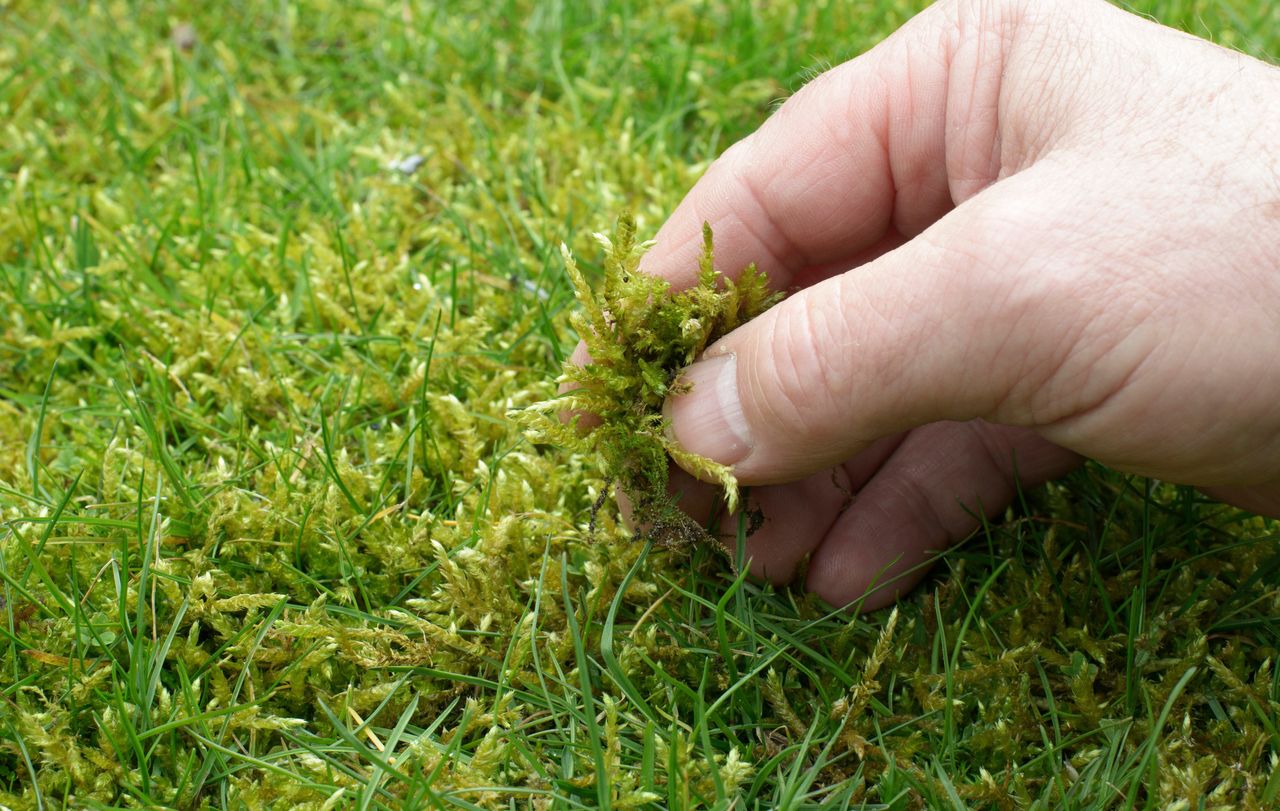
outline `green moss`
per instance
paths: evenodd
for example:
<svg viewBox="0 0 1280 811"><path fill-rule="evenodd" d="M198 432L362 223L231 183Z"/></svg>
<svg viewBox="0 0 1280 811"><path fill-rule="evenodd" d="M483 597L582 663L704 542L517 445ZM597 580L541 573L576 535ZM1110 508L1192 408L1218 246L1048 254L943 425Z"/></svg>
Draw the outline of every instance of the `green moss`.
<svg viewBox="0 0 1280 811"><path fill-rule="evenodd" d="M639 271L640 260L649 243L637 243L635 221L626 214L619 218L612 238L596 234L606 251L602 283L593 291L567 247L561 249L581 310L570 318L593 360L584 366L566 362L561 380L569 389L566 395L533 408L531 439L598 454L610 479L626 494L632 506L634 523L653 541L669 546L710 538L704 529L679 508L676 497L668 491L669 466L673 458L700 478L720 484L728 511L738 507L738 484L731 468L685 450L668 435L669 421L661 412L664 401L689 389L679 375L709 344L779 301L753 263L734 280L715 271L712 231L704 224L704 245L695 286L672 293L668 281ZM559 412L575 413L568 424L559 423Z"/></svg>

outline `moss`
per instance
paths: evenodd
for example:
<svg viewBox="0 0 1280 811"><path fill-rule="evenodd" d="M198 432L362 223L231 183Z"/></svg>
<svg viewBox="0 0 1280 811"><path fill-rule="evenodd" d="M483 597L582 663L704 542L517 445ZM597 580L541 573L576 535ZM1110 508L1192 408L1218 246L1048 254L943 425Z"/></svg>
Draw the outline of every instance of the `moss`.
<svg viewBox="0 0 1280 811"><path fill-rule="evenodd" d="M598 453L529 443L508 412L553 399L561 360L574 344L575 292L555 246L564 239L587 267L604 211L635 210L639 233L653 229L721 147L759 122L781 90L753 77L799 75L809 54L852 55L903 22L904 5L702 3L611 4L515 2L500 18L491 4L245 3L236 15L213 3L166 7L141 16L124 0L79 4L0 0L5 148L0 149L0 805L9 808L579 808L611 803L614 808L953 807L952 792L974 807L1274 807L1280 795L1280 642L1277 527L1180 490L1092 468L1035 493L946 560L892 615L842 616L810 597L741 580L705 545L666 551L628 542L610 501L590 518L605 485ZM1144 0L1141 8L1225 32L1229 11ZM1274 53L1280 28L1267 20L1238 36ZM188 14L195 45L175 48L171 31ZM424 159L411 176L391 165L413 154ZM596 720L598 752L583 730Z"/></svg>
<svg viewBox="0 0 1280 811"><path fill-rule="evenodd" d="M731 468L686 450L669 436L669 421L661 411L665 399L689 390L679 375L712 342L771 307L781 296L769 290L767 280L752 263L733 281L714 268L713 234L709 225L703 225L704 242L696 285L674 293L666 280L639 271L640 260L649 243L637 242L635 221L627 214L619 218L612 238L596 234L605 251L603 280L596 290L591 287L568 248L563 248L564 261L581 308L570 320L591 354L589 365L565 364L561 381L570 389L566 395L533 407L531 439L540 442L557 442L568 448L598 454L607 474L629 498L635 523L647 537L662 545L679 545L710 538L707 532L681 509L668 487L669 467L673 459L704 480L719 483L729 512L738 509L738 484ZM559 411L574 413L568 425L558 422Z"/></svg>

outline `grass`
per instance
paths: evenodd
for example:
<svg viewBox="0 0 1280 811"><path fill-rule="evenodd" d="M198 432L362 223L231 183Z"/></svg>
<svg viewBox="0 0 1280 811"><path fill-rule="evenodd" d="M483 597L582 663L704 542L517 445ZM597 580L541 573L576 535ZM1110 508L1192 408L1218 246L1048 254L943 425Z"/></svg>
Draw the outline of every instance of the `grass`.
<svg viewBox="0 0 1280 811"><path fill-rule="evenodd" d="M1271 807L1280 797L1280 685L1276 526L1181 490L1092 468L1024 498L1018 508L948 555L938 574L894 610L859 618L833 612L801 594L748 583L710 549L658 550L631 542L606 510L591 544L586 529L602 480L594 460L527 443L506 413L549 397L556 368L576 340L567 325L573 296L556 247L563 239L592 273L601 257L589 238L627 208L650 234L709 161L816 71L859 53L907 18L919 4L902 0L768 5L745 2L609 3L44 3L0 1L0 589L0 807L617 808ZM1280 12L1266 4L1212 0L1143 0L1137 10L1259 56L1280 52Z"/></svg>

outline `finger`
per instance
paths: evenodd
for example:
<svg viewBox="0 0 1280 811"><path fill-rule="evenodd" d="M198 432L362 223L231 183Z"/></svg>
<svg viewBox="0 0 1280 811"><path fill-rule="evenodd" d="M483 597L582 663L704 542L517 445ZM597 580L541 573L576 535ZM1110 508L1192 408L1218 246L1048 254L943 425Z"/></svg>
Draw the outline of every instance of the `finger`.
<svg viewBox="0 0 1280 811"><path fill-rule="evenodd" d="M752 489L747 495L747 513L726 514L720 488L701 482L673 465L667 490L675 497L680 508L699 524L710 529L729 555L737 560L740 522L746 532L751 522L750 513L757 513L764 518L759 527L745 536L743 558L752 576L780 586L792 581L799 563L818 545L849 501L848 477L843 468L838 467L790 484ZM617 498L624 526L643 534L646 528L635 525L631 499L619 489Z"/></svg>
<svg viewBox="0 0 1280 811"><path fill-rule="evenodd" d="M792 582L801 561L813 551L845 509L853 502L857 491L892 454L903 439L902 435L878 441L857 457L837 467L822 471L798 482L750 488L748 510L759 510L764 522L756 531L746 537L744 553L752 576L780 585ZM682 508L704 523L709 519L709 511L705 506L718 489L697 480L677 468L672 480L686 496L681 501ZM730 555L737 555L738 514L721 517L718 522L718 537Z"/></svg>
<svg viewBox="0 0 1280 811"><path fill-rule="evenodd" d="M908 240L895 229L891 228L882 238L872 245L838 261L817 265L803 267L792 275L788 292L795 292L876 259L903 245Z"/></svg>
<svg viewBox="0 0 1280 811"><path fill-rule="evenodd" d="M674 438L688 450L732 467L743 484L771 484L795 480L851 457L875 439L936 421L984 418L1030 426L1082 408L1087 387L1054 398L1052 414L1037 398L1077 343L1102 353L1107 347L1078 332L1080 323L1103 332L1104 325L1059 266L1064 215L1054 168L1043 163L1001 183L951 212L920 237L872 262L801 291L717 342L682 375L689 387L667 404ZM1135 360L1147 337L1133 334ZM1114 328L1105 334L1127 336Z"/></svg>
<svg viewBox="0 0 1280 811"><path fill-rule="evenodd" d="M752 575L780 586L789 583L795 578L799 565L819 544L842 514L855 500L857 492L893 453L905 437L901 435L874 442L866 451L844 464L793 483L751 488L749 509L758 509L765 520L760 528L746 538L744 552ZM728 516L721 524L720 539L730 554L737 555L737 516ZM705 488L711 487L680 471L684 478Z"/></svg>
<svg viewBox="0 0 1280 811"><path fill-rule="evenodd" d="M851 499L847 475L841 465L796 482L781 485L752 488L748 495L747 511L757 511L764 521L755 532L745 536L742 554L752 576L781 586L794 580L798 564L819 544ZM737 559L740 515L734 514L723 517L719 524L718 537L728 553ZM750 524L750 516L741 516L743 530Z"/></svg>
<svg viewBox="0 0 1280 811"><path fill-rule="evenodd" d="M854 266L856 257L892 232L909 239L1001 176L1031 163L1072 126L1060 108L1067 103L1057 91L1063 72L1078 69L1081 48L1061 34L1065 30L1088 42L1084 21L1096 15L1095 4L972 0L935 3L867 53L822 74L790 98L760 129L725 152L695 185L663 227L641 266L683 288L695 282L704 221L715 231L717 268L732 275L754 261L780 290L791 288L807 268L835 265ZM1072 48L1073 60L1057 58L1062 47Z"/></svg>
<svg viewBox="0 0 1280 811"><path fill-rule="evenodd" d="M732 146L714 162L659 231L653 249L642 259L642 269L667 278L677 290L696 282L704 221L715 233L716 265L721 272L735 274L754 261L779 290L791 287L804 268L834 264L849 267L848 258L878 243L895 225L909 236L950 208L944 161L944 119L947 83L941 13L925 11L865 55L825 73L798 91L753 134Z"/></svg>
<svg viewBox="0 0 1280 811"><path fill-rule="evenodd" d="M856 602L863 611L891 603L921 580L932 558L979 527L980 516L995 517L1008 507L1018 491L1064 474L1080 464L1079 456L1049 443L1027 429L1009 428L977 421L964 423L937 423L914 430L860 492L854 504L838 520L810 559L806 587L833 605L843 606Z"/></svg>
<svg viewBox="0 0 1280 811"><path fill-rule="evenodd" d="M861 490L896 451L909 434L900 433L874 442L863 451L843 464L849 480L850 490L855 493Z"/></svg>
<svg viewBox="0 0 1280 811"><path fill-rule="evenodd" d="M576 417L578 421L578 427L580 431L585 432L599 425L601 421L597 415L588 412L572 410L559 412L558 417L561 423L569 423ZM585 366L591 363L591 357L584 342L579 341L570 357L569 362L576 366ZM557 390L560 395L578 389L579 384L571 382L566 382L559 385Z"/></svg>
<svg viewBox="0 0 1280 811"><path fill-rule="evenodd" d="M1248 511L1273 518L1280 518L1280 482L1247 487L1208 487L1200 489L1214 499L1228 503Z"/></svg>

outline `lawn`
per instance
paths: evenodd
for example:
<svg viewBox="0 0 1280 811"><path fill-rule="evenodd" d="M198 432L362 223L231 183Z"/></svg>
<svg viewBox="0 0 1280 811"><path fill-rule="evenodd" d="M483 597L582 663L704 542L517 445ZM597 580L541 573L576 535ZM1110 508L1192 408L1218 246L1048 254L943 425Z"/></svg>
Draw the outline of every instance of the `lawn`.
<svg viewBox="0 0 1280 811"><path fill-rule="evenodd" d="M568 318L576 303L558 246L565 241L591 278L604 258L592 236L629 210L648 237L710 161L818 71L861 53L919 9L916 0L605 2L44 2L0 2L0 808L569 808L1269 807L1280 801L1280 552L1276 525L1204 499L1196 492L1091 467L1020 499L1018 507L959 547L895 610L847 616L797 591L767 589L737 575L727 556L706 547L660 549L631 539L610 504L593 511L605 482L598 460L529 441L509 413L552 396L560 364L576 342ZM1138 10L1264 58L1280 54L1280 9L1258 0L1142 0Z"/></svg>

